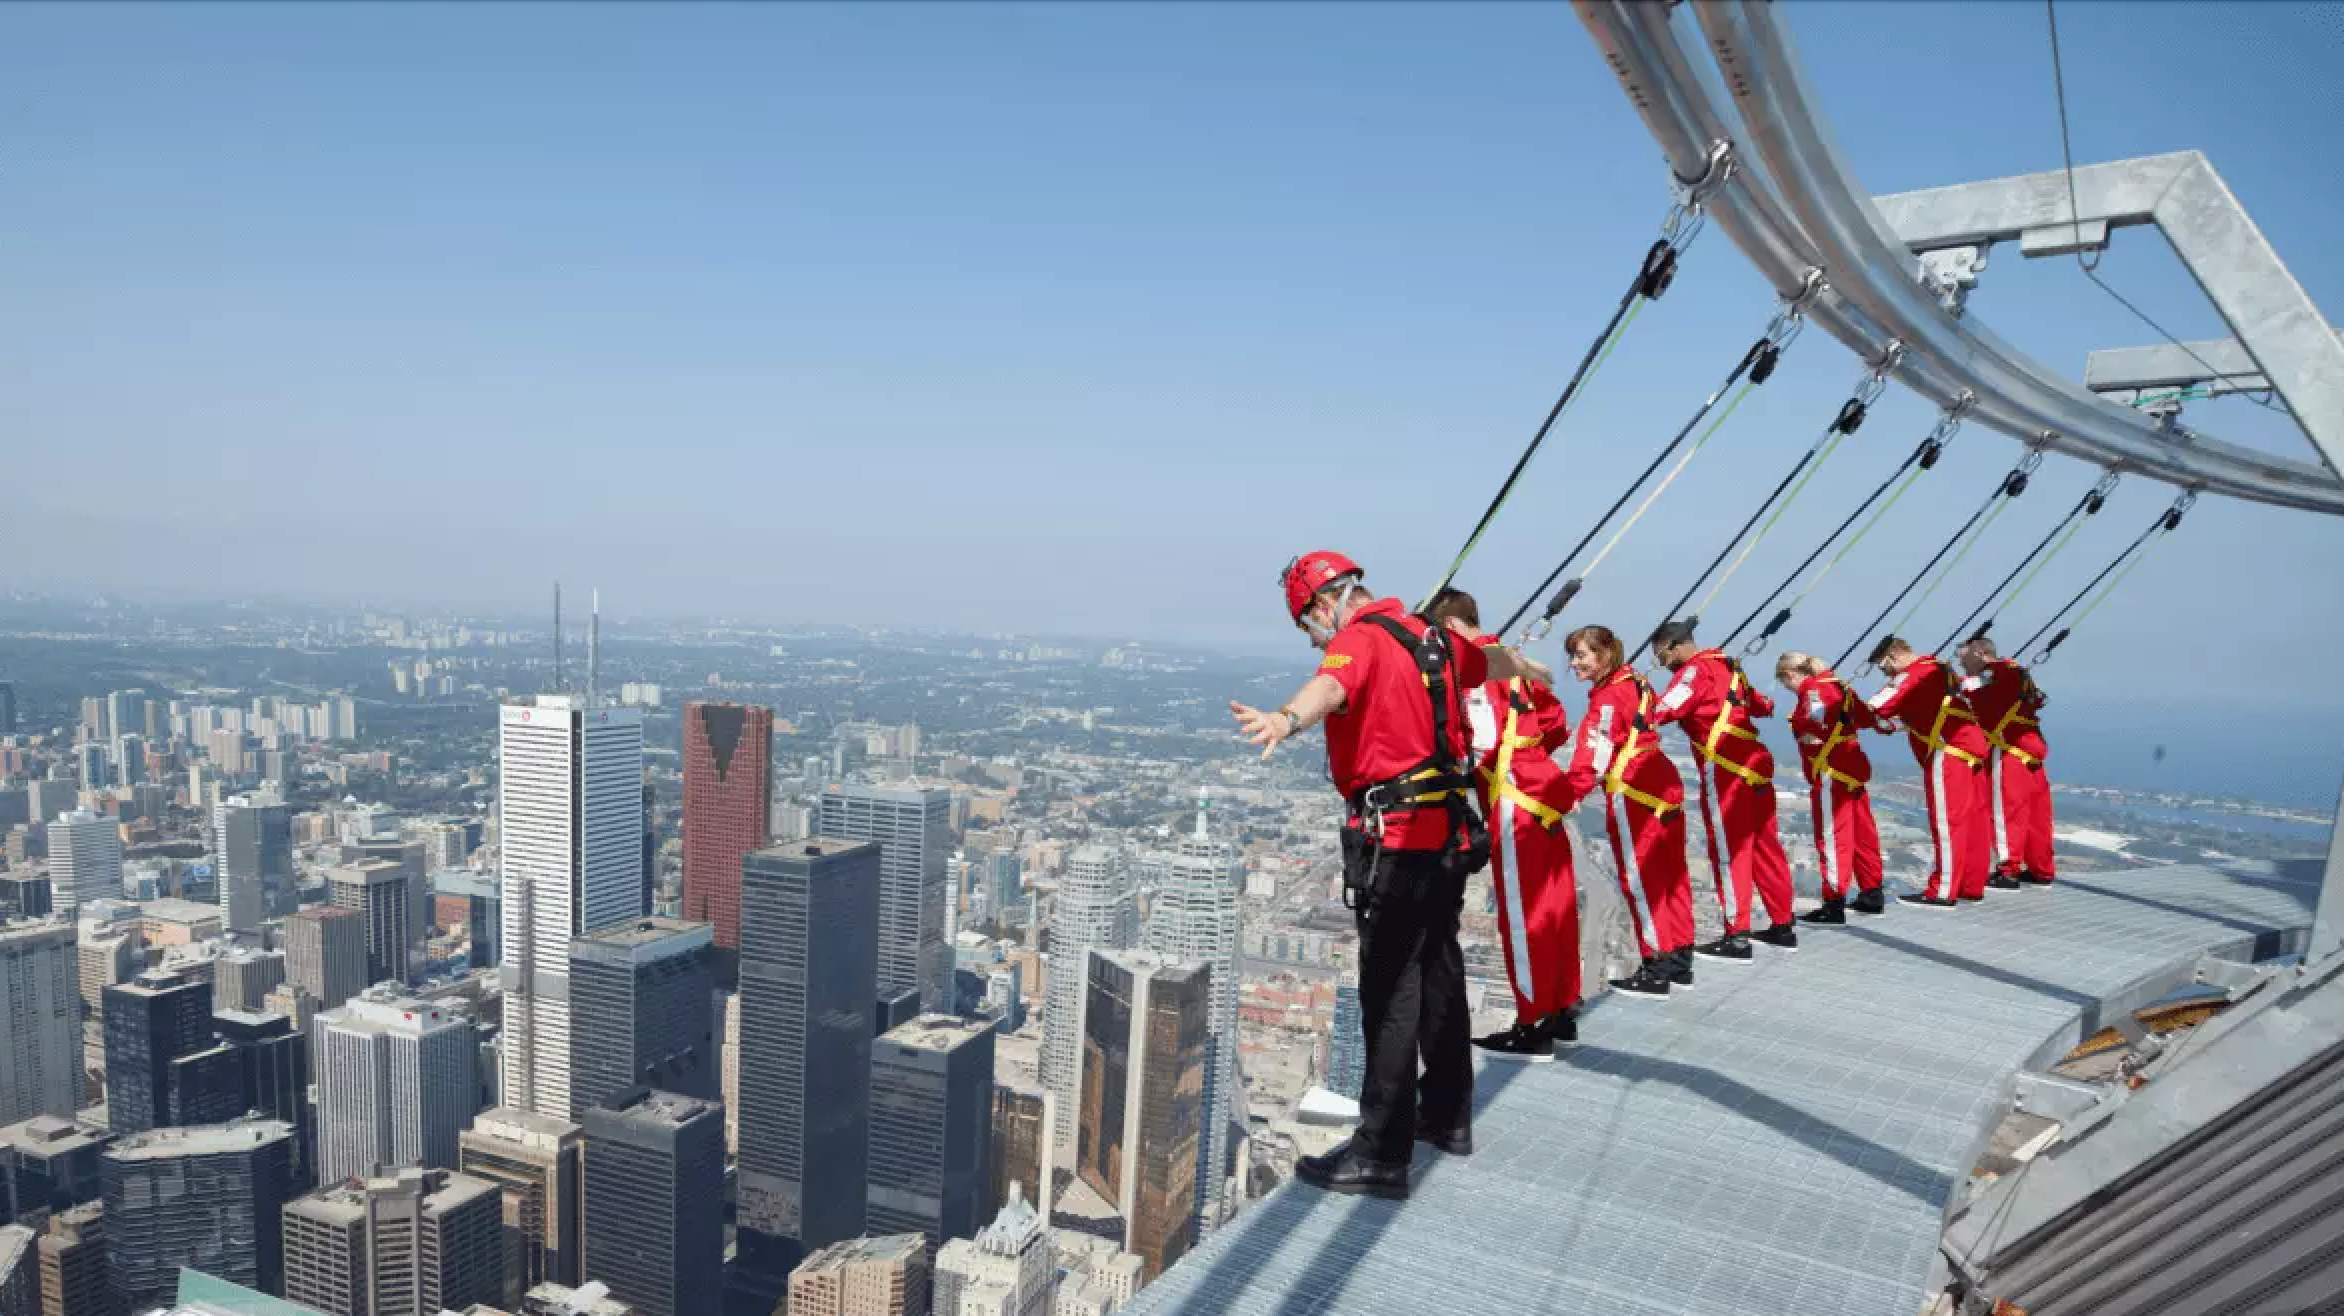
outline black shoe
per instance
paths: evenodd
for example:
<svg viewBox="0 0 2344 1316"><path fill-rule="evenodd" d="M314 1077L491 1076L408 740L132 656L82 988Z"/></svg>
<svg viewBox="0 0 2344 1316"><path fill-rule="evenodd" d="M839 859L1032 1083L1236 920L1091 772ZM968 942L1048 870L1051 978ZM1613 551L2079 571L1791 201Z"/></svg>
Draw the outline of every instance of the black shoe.
<svg viewBox="0 0 2344 1316"><path fill-rule="evenodd" d="M1329 1192L1371 1196L1403 1201L1409 1196L1408 1165L1372 1161L1355 1151L1353 1143L1347 1141L1325 1154L1300 1158L1296 1167L1296 1178Z"/></svg>
<svg viewBox="0 0 2344 1316"><path fill-rule="evenodd" d="M1441 1133L1420 1127L1415 1136L1416 1141L1432 1147L1443 1154L1460 1157L1468 1157L1473 1154L1474 1146L1470 1129L1464 1129Z"/></svg>
<svg viewBox="0 0 2344 1316"><path fill-rule="evenodd" d="M1983 903L1985 898L1982 894L1976 895L1969 895L1965 894L1958 897L1959 901L1965 903Z"/></svg>
<svg viewBox="0 0 2344 1316"><path fill-rule="evenodd" d="M1659 966L1658 972L1662 975L1674 990L1691 991L1694 986L1694 971L1690 961L1690 950L1678 953L1678 957L1667 960Z"/></svg>
<svg viewBox="0 0 2344 1316"><path fill-rule="evenodd" d="M1798 944L1798 939L1794 923L1784 922L1753 934L1751 939L1785 951L1796 951Z"/></svg>
<svg viewBox="0 0 2344 1316"><path fill-rule="evenodd" d="M1997 874L1988 878L1986 885L1990 888L2000 890L2016 890L2021 889L2022 883L2017 877L2003 874Z"/></svg>
<svg viewBox="0 0 2344 1316"><path fill-rule="evenodd" d="M1933 898L1917 893L1908 893L1897 896L1898 903L1905 905L1931 909L1952 909L1957 907L1958 902L1950 898Z"/></svg>
<svg viewBox="0 0 2344 1316"><path fill-rule="evenodd" d="M1799 921L1812 925L1839 925L1847 923L1846 903L1843 899L1825 900L1818 908L1798 917Z"/></svg>
<svg viewBox="0 0 2344 1316"><path fill-rule="evenodd" d="M1493 1058L1513 1059L1536 1063L1552 1061L1553 1044L1545 1020L1531 1023L1518 1023L1504 1031L1472 1040L1474 1046Z"/></svg>
<svg viewBox="0 0 2344 1316"><path fill-rule="evenodd" d="M2053 877L2043 876L2030 871L2022 871L2016 877L2016 882L2022 886L2047 887L2053 885L2054 881Z"/></svg>
<svg viewBox="0 0 2344 1316"><path fill-rule="evenodd" d="M1728 934L1721 936L1712 942L1699 944L1693 947L1695 954L1708 958L1738 962L1749 962L1755 957L1751 947L1749 934Z"/></svg>
<svg viewBox="0 0 2344 1316"><path fill-rule="evenodd" d="M1877 887L1870 890L1860 891L1850 906L1856 912L1869 915L1879 915L1885 912L1886 905L1884 892Z"/></svg>
<svg viewBox="0 0 2344 1316"><path fill-rule="evenodd" d="M1551 1043L1557 1049L1577 1046L1579 1040L1574 1017L1567 1009L1550 1015L1545 1022Z"/></svg>
<svg viewBox="0 0 2344 1316"><path fill-rule="evenodd" d="M1629 977L1609 980L1609 985L1614 993L1626 999L1664 999L1670 994L1670 979L1648 963Z"/></svg>

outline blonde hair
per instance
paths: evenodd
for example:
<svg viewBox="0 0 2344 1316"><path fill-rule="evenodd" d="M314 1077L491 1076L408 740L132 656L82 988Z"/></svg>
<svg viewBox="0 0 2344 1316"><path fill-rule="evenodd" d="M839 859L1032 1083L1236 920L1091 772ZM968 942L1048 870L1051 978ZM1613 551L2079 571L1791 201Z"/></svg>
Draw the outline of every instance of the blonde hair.
<svg viewBox="0 0 2344 1316"><path fill-rule="evenodd" d="M1798 651L1785 651L1778 658L1775 671L1778 680L1784 684L1795 686L1800 679L1818 674L1825 669L1820 659L1814 655Z"/></svg>
<svg viewBox="0 0 2344 1316"><path fill-rule="evenodd" d="M1590 625L1578 628L1568 634L1565 641L1566 654L1584 646L1605 662L1604 676L1623 665L1625 658L1624 647L1614 632L1600 625Z"/></svg>

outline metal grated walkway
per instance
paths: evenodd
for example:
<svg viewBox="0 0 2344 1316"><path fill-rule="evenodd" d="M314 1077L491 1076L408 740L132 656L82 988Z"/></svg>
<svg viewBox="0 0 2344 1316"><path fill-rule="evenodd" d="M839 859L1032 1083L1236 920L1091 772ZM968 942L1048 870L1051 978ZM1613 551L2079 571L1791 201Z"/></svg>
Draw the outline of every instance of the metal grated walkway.
<svg viewBox="0 0 2344 1316"><path fill-rule="evenodd" d="M1945 1205L2002 1108L2008 1075L2100 1027L2101 1005L2202 951L2276 954L2285 933L2310 923L2318 866L2237 865L2078 875L2051 889L1990 893L1986 904L1943 913L1901 907L1841 929L1807 931L1796 955L1767 950L1748 968L1699 961L1697 990L1660 1002L1607 1000L1581 1018L1582 1047L1548 1065L1482 1064L1477 1080L1477 1156L1455 1161L1418 1148L1412 1200L1403 1205L1286 1186L1181 1261L1125 1309L1146 1316L1420 1316L1449 1312L1602 1313L1606 1316L1739 1316L1756 1311L1916 1316L1927 1295Z"/></svg>

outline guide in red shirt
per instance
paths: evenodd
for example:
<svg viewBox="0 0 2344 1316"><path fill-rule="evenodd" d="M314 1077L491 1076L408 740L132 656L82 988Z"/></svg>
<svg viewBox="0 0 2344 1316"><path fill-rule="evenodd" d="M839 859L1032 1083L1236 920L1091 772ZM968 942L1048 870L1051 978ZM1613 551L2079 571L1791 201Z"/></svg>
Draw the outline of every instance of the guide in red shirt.
<svg viewBox="0 0 2344 1316"><path fill-rule="evenodd" d="M1651 726L1652 691L1639 673L1624 664L1623 645L1609 628L1588 625L1571 632L1565 644L1573 674L1589 684L1590 695L1555 807L1567 813L1598 790L1605 796L1605 819L1619 884L1633 922L1642 963L1636 972L1608 984L1623 999L1664 999L1673 988L1691 988L1694 932L1681 778L1660 747L1658 732Z"/></svg>
<svg viewBox="0 0 2344 1316"><path fill-rule="evenodd" d="M1822 905L1801 919L1814 924L1845 924L1851 880L1855 890L1854 909L1867 915L1884 913L1882 849L1868 790L1873 768L1859 740L1859 729L1872 723L1870 708L1819 657L1794 651L1781 654L1775 671L1780 682L1794 691L1790 725L1799 745L1801 766L1808 782L1823 899Z"/></svg>
<svg viewBox="0 0 2344 1316"><path fill-rule="evenodd" d="M1904 729L1920 768L1935 858L1923 894L1899 896L1900 902L1928 908L1952 908L1959 899L1982 899L1990 862L1984 794L1979 778L1991 748L1957 687L1951 670L1932 655L1920 654L1899 637L1886 637L1868 659L1890 678L1890 684L1868 702L1882 730Z"/></svg>
<svg viewBox="0 0 2344 1316"><path fill-rule="evenodd" d="M1517 1006L1517 1022L1508 1030L1475 1040L1475 1045L1493 1056L1549 1061L1556 1043L1577 1041L1571 1010L1580 997L1579 926L1575 872L1564 812L1554 804L1562 795L1563 775L1549 749L1568 740L1567 718L1550 687L1518 677L1507 681L1492 680L1467 692L1466 703L1482 809L1491 829L1491 870L1503 951ZM1480 631L1477 602L1466 592L1448 587L1435 594L1425 615L1479 646L1495 645L1497 638Z"/></svg>
<svg viewBox="0 0 2344 1316"><path fill-rule="evenodd" d="M2045 767L2048 751L2038 720L2046 698L2024 666L1999 656L1992 640L1980 636L1969 640L1956 653L1966 677L1962 687L1992 750L1987 775L1995 870L1988 885L2008 889L2051 884L2056 874L2052 830L2052 797Z"/></svg>
<svg viewBox="0 0 2344 1316"><path fill-rule="evenodd" d="M1318 671L1281 708L1266 712L1233 701L1230 707L1242 737L1270 752L1300 730L1325 722L1329 770L1348 807L1342 842L1346 902L1355 914L1366 1060L1359 1122L1353 1138L1325 1155L1302 1158L1296 1177L1327 1190L1404 1199L1415 1141L1452 1154L1471 1154L1472 1071L1459 924L1466 878L1487 860L1488 837L1474 798L1464 695L1492 679L1550 680L1548 672L1499 645L1484 649L1406 612L1398 599L1378 599L1364 588L1360 566L1339 553L1319 551L1296 558L1280 576L1289 617L1324 652Z"/></svg>
<svg viewBox="0 0 2344 1316"><path fill-rule="evenodd" d="M1670 621L1657 628L1650 642L1654 655L1675 674L1654 711L1655 724L1681 723L1694 749L1710 861L1725 922L1722 936L1695 949L1705 957L1747 962L1753 939L1790 951L1797 947L1790 864L1779 838L1773 778L1775 764L1752 719L1773 714L1773 702L1747 680L1737 663L1718 650L1697 647L1690 621ZM1764 904L1770 925L1754 937L1750 931L1752 889Z"/></svg>

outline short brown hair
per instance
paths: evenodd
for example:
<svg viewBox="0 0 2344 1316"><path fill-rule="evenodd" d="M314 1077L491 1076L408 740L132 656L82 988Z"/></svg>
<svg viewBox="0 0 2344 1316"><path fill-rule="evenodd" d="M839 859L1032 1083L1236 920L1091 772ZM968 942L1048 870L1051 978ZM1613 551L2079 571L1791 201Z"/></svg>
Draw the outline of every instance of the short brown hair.
<svg viewBox="0 0 2344 1316"><path fill-rule="evenodd" d="M1876 666L1893 654L1901 650L1909 651L1912 647L1907 641L1896 635L1891 634L1883 637L1868 655L1867 661Z"/></svg>
<svg viewBox="0 0 2344 1316"><path fill-rule="evenodd" d="M1478 630L1481 624L1476 600L1469 593L1453 587L1444 587L1433 595L1423 614L1428 621L1438 624L1451 620L1460 621Z"/></svg>
<svg viewBox="0 0 2344 1316"><path fill-rule="evenodd" d="M1578 628L1568 634L1565 641L1566 654L1583 646L1604 660L1607 673L1620 667L1625 659L1624 648L1620 640L1609 628L1597 624Z"/></svg>
<svg viewBox="0 0 2344 1316"><path fill-rule="evenodd" d="M1982 659L1993 660L1999 657L1997 647L1991 639L1982 634L1978 634L1971 637L1963 643L1962 648Z"/></svg>

